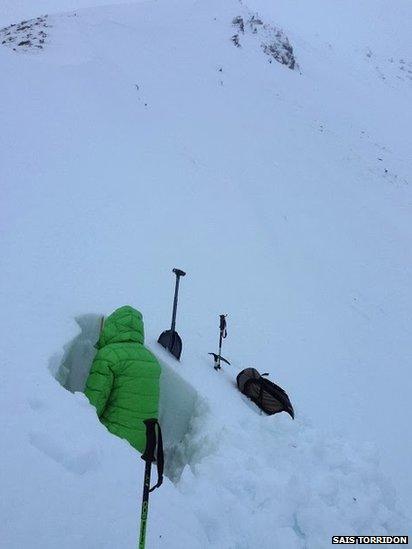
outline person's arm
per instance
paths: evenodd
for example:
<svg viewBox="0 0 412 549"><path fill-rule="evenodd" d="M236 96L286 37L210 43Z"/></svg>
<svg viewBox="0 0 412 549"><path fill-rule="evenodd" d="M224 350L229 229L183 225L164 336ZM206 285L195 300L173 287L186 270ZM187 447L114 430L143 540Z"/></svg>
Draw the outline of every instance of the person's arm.
<svg viewBox="0 0 412 549"><path fill-rule="evenodd" d="M104 411L105 408L112 389L114 377L108 361L100 358L98 354L94 360L86 383L85 395L87 396L91 404L95 406L97 411L97 415L100 417Z"/></svg>

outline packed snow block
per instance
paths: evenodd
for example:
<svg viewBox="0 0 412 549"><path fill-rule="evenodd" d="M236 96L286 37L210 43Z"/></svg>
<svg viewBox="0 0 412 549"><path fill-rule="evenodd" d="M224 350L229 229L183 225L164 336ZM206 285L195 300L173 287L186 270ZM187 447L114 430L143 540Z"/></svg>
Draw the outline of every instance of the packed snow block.
<svg viewBox="0 0 412 549"><path fill-rule="evenodd" d="M93 359L96 353L95 345L99 338L101 316L94 314L87 314L75 318L76 322L80 328L80 332L74 339L64 346L64 352L59 364L50 367L55 378L64 388L73 393L78 391L83 392Z"/></svg>
<svg viewBox="0 0 412 549"><path fill-rule="evenodd" d="M193 412L197 396L196 390L184 380L169 366L165 363L162 363L161 385L160 386L161 393L159 418L164 432L164 441L165 445L181 441L188 430L190 422Z"/></svg>
<svg viewBox="0 0 412 549"><path fill-rule="evenodd" d="M190 450L196 423L200 415L207 414L207 407L194 387L187 382L170 366L162 361L162 371L160 383L160 403L159 420L162 430L165 453L165 471L168 477L174 482L178 481L185 466L192 461L194 451Z"/></svg>

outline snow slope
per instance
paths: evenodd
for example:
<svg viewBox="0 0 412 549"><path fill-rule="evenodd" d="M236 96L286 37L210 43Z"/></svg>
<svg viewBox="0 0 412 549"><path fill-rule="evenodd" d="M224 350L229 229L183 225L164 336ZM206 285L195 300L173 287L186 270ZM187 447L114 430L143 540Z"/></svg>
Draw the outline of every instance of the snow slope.
<svg viewBox="0 0 412 549"><path fill-rule="evenodd" d="M95 7L109 5L115 5L128 4L127 0L37 0L34 2L31 0L2 0L0 11L0 24L5 26L11 24L24 20L37 17L42 14L50 14L85 8ZM137 0L133 3L139 3Z"/></svg>
<svg viewBox="0 0 412 549"><path fill-rule="evenodd" d="M231 22L238 15L247 22L251 14L238 2L161 1L77 11L47 18L43 48L5 44L0 49L2 76L0 119L0 175L4 195L1 238L3 265L1 271L3 340L1 394L3 452L1 516L2 542L6 548L128 548L136 545L143 463L127 444L105 432L83 394L66 392L55 380L81 332L74 318L109 312L127 302L139 307L145 315L147 342L163 362L162 415L168 450L168 481L151 499L148 547L295 548L328 548L331 534L407 534L411 484L409 467L412 451L407 413L411 386L408 322L411 310L410 209L411 55L402 15L396 37L382 21L379 35L357 33L353 45L347 35L331 32L326 12L319 28L294 5L280 2L277 15L261 4L265 29L239 31ZM237 369L252 365L267 372L290 393L298 418L263 416L233 388ZM169 324L174 265L189 273L182 283L178 327L185 344L182 362L177 365L156 345L156 337ZM263 52L262 39L274 39L281 27L293 46L299 68L291 70ZM218 313L229 312L229 335L223 352L234 365L216 375L206 352L216 350ZM351 8L336 2L335 18L349 17ZM359 14L357 28L367 27L366 14ZM93 340L86 323L85 353ZM231 38L238 33L240 48Z"/></svg>

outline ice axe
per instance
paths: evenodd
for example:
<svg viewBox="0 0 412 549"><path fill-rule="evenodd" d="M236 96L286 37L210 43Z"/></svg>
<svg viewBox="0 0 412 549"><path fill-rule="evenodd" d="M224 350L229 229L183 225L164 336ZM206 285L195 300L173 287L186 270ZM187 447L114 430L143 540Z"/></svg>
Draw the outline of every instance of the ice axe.
<svg viewBox="0 0 412 549"><path fill-rule="evenodd" d="M184 271L175 268L173 271L176 276L175 291L174 296L173 311L172 318L171 329L163 332L162 333L159 338L158 341L163 347L169 350L172 355L174 355L177 360L180 360L182 349L182 341L179 335L175 330L176 320L176 315L178 299L178 293L179 287L180 277L187 275Z"/></svg>
<svg viewBox="0 0 412 549"><path fill-rule="evenodd" d="M220 363L222 361L230 365L230 362L221 356L221 352L223 339L227 337L227 330L226 315L220 315L219 336L219 354L213 353L207 353L213 356L215 364L213 369L217 370L221 369Z"/></svg>

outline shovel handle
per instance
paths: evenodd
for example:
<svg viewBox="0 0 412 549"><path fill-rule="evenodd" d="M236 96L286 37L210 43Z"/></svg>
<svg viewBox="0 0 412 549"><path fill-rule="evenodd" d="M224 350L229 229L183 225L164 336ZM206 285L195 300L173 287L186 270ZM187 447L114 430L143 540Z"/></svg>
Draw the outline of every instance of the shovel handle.
<svg viewBox="0 0 412 549"><path fill-rule="evenodd" d="M174 267L173 271L176 275L177 277L184 276L187 274L183 271L179 269L175 268Z"/></svg>
<svg viewBox="0 0 412 549"><path fill-rule="evenodd" d="M176 275L175 292L174 296L173 311L172 316L171 331L174 332L175 330L176 320L176 316L178 297L178 293L179 287L180 277L186 275L186 273L180 269L174 268L173 271Z"/></svg>

